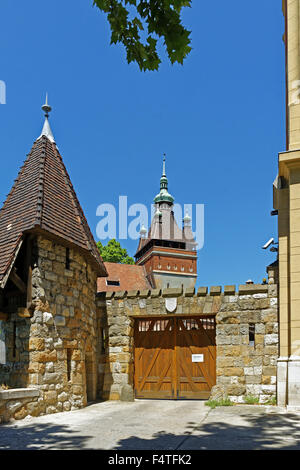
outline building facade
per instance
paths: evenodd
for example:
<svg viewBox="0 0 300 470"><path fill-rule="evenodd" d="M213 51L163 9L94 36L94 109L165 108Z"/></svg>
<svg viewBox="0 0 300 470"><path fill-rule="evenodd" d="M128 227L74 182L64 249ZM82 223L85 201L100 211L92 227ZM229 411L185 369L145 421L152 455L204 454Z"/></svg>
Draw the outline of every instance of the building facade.
<svg viewBox="0 0 300 470"><path fill-rule="evenodd" d="M286 151L279 153L278 164L279 168L277 177L274 184L274 208L278 213L279 257L279 303L280 325L280 357L278 361L278 401L279 405L300 406L300 96L299 92L300 86L300 0L283 0L283 10L285 18L285 33L284 38L286 53L286 136L287 145Z"/></svg>

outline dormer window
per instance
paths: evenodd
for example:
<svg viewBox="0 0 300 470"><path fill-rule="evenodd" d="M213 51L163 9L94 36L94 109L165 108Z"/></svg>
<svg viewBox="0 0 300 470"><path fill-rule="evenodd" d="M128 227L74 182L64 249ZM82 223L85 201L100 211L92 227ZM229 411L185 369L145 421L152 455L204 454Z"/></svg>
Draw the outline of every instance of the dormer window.
<svg viewBox="0 0 300 470"><path fill-rule="evenodd" d="M120 286L120 281L118 280L106 280L106 285L109 286Z"/></svg>

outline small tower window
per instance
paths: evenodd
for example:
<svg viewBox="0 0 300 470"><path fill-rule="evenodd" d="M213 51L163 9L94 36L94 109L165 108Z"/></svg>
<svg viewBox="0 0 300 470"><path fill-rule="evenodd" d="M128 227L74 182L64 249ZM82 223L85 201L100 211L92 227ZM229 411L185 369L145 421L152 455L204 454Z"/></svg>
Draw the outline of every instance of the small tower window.
<svg viewBox="0 0 300 470"><path fill-rule="evenodd" d="M255 344L255 325L254 323L250 323L249 326L249 344L250 346L254 346Z"/></svg>
<svg viewBox="0 0 300 470"><path fill-rule="evenodd" d="M101 346L101 354L104 355L106 350L105 348L106 342L106 337L104 328L101 328L100 330Z"/></svg>
<svg viewBox="0 0 300 470"><path fill-rule="evenodd" d="M16 342L17 334L17 328L16 321L14 321L13 324L13 330L12 347L12 354L14 359L16 358L17 348Z"/></svg>
<svg viewBox="0 0 300 470"><path fill-rule="evenodd" d="M67 380L70 381L71 379L71 365L72 353L72 349L68 348L67 351Z"/></svg>
<svg viewBox="0 0 300 470"><path fill-rule="evenodd" d="M66 260L65 267L68 271L70 268L70 249L68 248L66 248Z"/></svg>

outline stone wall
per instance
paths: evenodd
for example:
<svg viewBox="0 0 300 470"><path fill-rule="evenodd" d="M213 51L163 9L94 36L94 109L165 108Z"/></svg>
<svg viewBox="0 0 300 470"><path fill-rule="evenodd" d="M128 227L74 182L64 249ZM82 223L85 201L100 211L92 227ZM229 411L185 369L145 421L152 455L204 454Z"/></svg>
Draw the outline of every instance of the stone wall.
<svg viewBox="0 0 300 470"><path fill-rule="evenodd" d="M77 409L85 406L88 400L95 400L97 391L97 365L99 353L97 338L97 323L95 299L96 285L96 274L87 262L86 257L76 250L70 249L70 267L66 270L66 248L51 240L39 236L34 240L32 270L32 295L34 310L30 318L19 318L18 313L10 314L8 320L2 324L6 339L7 363L0 368L0 385L4 382L10 387L34 387L40 391L40 397L36 404L35 415ZM11 330L15 321L17 322L16 333L16 353L15 357L10 353L13 347ZM25 404L22 410L22 417L32 413L29 406ZM19 383L16 377L18 369L22 371Z"/></svg>
<svg viewBox="0 0 300 470"><path fill-rule="evenodd" d="M252 396L259 397L261 403L276 396L276 373L278 354L279 354L277 289L277 285L269 285L253 286L252 285L240 287L238 295L224 296L218 313L216 317L217 329L217 385L212 392L212 398L218 398L227 396L234 402L243 402L245 396Z"/></svg>
<svg viewBox="0 0 300 470"><path fill-rule="evenodd" d="M153 290L107 293L99 294L97 304L100 319L107 330L106 353L106 364L103 356L101 366L101 380L103 384L103 399L132 399L133 392L134 356L134 318L141 316L155 316L167 314L166 298L176 298L175 315L201 315L216 316L217 328L216 332L217 358L216 369L218 382L212 391L212 398L228 396L235 402L242 402L246 395L255 395L263 401L276 395L276 363L278 355L278 332L277 285L260 284L240 286L237 292L234 286L226 286L223 292L221 286L211 287L209 293L207 287L201 287L195 292L194 288ZM250 345L249 332L254 327L254 345Z"/></svg>
<svg viewBox="0 0 300 470"><path fill-rule="evenodd" d="M23 389L5 390L0 389L0 424L8 422L12 419L16 419L17 420L22 419L29 415L34 416L39 416L40 402L42 401L39 390L27 388Z"/></svg>

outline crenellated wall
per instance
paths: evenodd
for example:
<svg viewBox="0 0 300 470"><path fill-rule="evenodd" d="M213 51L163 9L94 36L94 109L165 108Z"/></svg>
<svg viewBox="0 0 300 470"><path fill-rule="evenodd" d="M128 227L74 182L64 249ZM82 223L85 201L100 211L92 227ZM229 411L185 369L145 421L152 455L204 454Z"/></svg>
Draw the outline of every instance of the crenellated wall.
<svg viewBox="0 0 300 470"><path fill-rule="evenodd" d="M134 318L170 315L167 309L166 298L176 298L176 308L172 314L177 315L199 315L215 316L217 325L216 332L217 356L216 366L217 382L212 391L212 399L228 396L235 402L242 402L245 396L254 395L263 402L276 396L276 363L278 356L278 321L277 284L267 284L253 285L240 285L237 291L235 286L225 286L223 290L220 286L210 287L199 287L196 293L194 288L184 289L157 289L141 291L99 293L97 302L99 317L106 332L106 359L102 356L100 380L103 384L103 399L133 399L134 349ZM254 343L250 343L252 330L254 334Z"/></svg>

